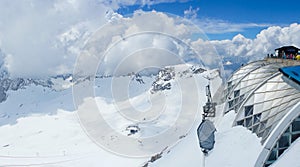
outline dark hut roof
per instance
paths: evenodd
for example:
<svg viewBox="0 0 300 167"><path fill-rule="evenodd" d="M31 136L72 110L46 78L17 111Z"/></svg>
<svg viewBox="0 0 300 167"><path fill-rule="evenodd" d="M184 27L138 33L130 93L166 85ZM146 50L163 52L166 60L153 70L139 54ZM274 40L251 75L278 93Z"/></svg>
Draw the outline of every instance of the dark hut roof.
<svg viewBox="0 0 300 167"><path fill-rule="evenodd" d="M275 49L275 51L277 50L281 51L279 50L283 50L289 52L298 52L300 49L294 46L285 46Z"/></svg>

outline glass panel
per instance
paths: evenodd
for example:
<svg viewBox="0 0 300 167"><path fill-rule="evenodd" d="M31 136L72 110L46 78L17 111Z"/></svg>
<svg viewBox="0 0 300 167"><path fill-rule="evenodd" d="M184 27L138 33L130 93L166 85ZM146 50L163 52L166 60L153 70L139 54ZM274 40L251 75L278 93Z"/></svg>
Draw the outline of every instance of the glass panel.
<svg viewBox="0 0 300 167"><path fill-rule="evenodd" d="M298 138L300 137L300 134L293 134L292 137L291 142L293 142Z"/></svg>
<svg viewBox="0 0 300 167"><path fill-rule="evenodd" d="M294 121L292 124L292 131L300 131L300 121Z"/></svg>
<svg viewBox="0 0 300 167"><path fill-rule="evenodd" d="M248 118L246 120L246 127L248 127L252 126L252 117Z"/></svg>
<svg viewBox="0 0 300 167"><path fill-rule="evenodd" d="M242 101L243 100L245 95L244 94L240 96L240 101Z"/></svg>
<svg viewBox="0 0 300 167"><path fill-rule="evenodd" d="M273 150L278 150L278 143L277 141L273 148Z"/></svg>
<svg viewBox="0 0 300 167"><path fill-rule="evenodd" d="M279 148L287 148L289 146L290 142L290 136L289 135L287 136L281 136L281 137L278 142L279 142Z"/></svg>
<svg viewBox="0 0 300 167"><path fill-rule="evenodd" d="M253 114L253 105L249 106L245 106L245 117Z"/></svg>
<svg viewBox="0 0 300 167"><path fill-rule="evenodd" d="M237 107L235 107L237 111L241 105L240 101L236 106Z"/></svg>
<svg viewBox="0 0 300 167"><path fill-rule="evenodd" d="M278 157L282 155L281 154L286 150L284 149L279 149L278 152Z"/></svg>
<svg viewBox="0 0 300 167"><path fill-rule="evenodd" d="M277 151L276 150L272 150L271 154L269 156L268 161L275 161L277 158Z"/></svg>
<svg viewBox="0 0 300 167"><path fill-rule="evenodd" d="M235 111L238 111L240 105L238 103L234 108Z"/></svg>
<svg viewBox="0 0 300 167"><path fill-rule="evenodd" d="M234 99L234 103L235 105L239 102L239 98L235 98L237 99Z"/></svg>
<svg viewBox="0 0 300 167"><path fill-rule="evenodd" d="M290 133L290 126L289 126L284 133L286 134Z"/></svg>
<svg viewBox="0 0 300 167"><path fill-rule="evenodd" d="M265 167L269 167L273 162L265 162L267 163L263 166Z"/></svg>
<svg viewBox="0 0 300 167"><path fill-rule="evenodd" d="M292 131L294 132L290 132L293 134L300 134L300 131Z"/></svg>
<svg viewBox="0 0 300 167"><path fill-rule="evenodd" d="M269 128L266 128L264 132L262 137L264 141L265 138L266 139L269 134L271 127L267 127Z"/></svg>
<svg viewBox="0 0 300 167"><path fill-rule="evenodd" d="M260 123L260 131L264 130L266 125L266 121L264 121Z"/></svg>
<svg viewBox="0 0 300 167"><path fill-rule="evenodd" d="M261 117L261 113L259 114L254 115L254 123L252 124L258 123L259 122Z"/></svg>
<svg viewBox="0 0 300 167"><path fill-rule="evenodd" d="M229 88L232 84L232 81L228 82L228 86Z"/></svg>
<svg viewBox="0 0 300 167"><path fill-rule="evenodd" d="M244 125L244 120L240 120L242 121L237 121L237 125Z"/></svg>
<svg viewBox="0 0 300 167"><path fill-rule="evenodd" d="M229 101L228 104L229 104L229 108L232 108L233 104L233 101Z"/></svg>
<svg viewBox="0 0 300 167"><path fill-rule="evenodd" d="M255 125L254 127L253 125L253 132L256 133L257 133L259 125Z"/></svg>
<svg viewBox="0 0 300 167"><path fill-rule="evenodd" d="M240 94L240 90L236 90L235 92L234 90L234 97L238 97Z"/></svg>
<svg viewBox="0 0 300 167"><path fill-rule="evenodd" d="M241 103L244 99L244 95L243 95L241 96L240 96L239 100Z"/></svg>
<svg viewBox="0 0 300 167"><path fill-rule="evenodd" d="M261 132L257 134L258 137L262 137L263 133L264 132Z"/></svg>

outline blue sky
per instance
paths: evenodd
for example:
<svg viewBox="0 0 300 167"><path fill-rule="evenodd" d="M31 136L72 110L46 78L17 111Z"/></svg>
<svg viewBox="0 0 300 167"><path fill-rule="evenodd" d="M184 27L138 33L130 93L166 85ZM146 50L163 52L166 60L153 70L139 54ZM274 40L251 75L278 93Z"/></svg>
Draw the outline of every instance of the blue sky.
<svg viewBox="0 0 300 167"><path fill-rule="evenodd" d="M190 8L191 13L196 14L194 21L199 27L204 29L210 39L230 39L234 36L240 33L246 37L253 39L262 30L270 26L287 26L293 23L299 23L300 7L298 1L294 0L250 0L190 0L192 1L180 2L162 3L151 5L147 5L143 6L139 5L124 6L117 10L117 12L124 15L132 13L136 10L141 9L146 11L153 10L171 13L177 15L184 16L184 11L188 11Z"/></svg>

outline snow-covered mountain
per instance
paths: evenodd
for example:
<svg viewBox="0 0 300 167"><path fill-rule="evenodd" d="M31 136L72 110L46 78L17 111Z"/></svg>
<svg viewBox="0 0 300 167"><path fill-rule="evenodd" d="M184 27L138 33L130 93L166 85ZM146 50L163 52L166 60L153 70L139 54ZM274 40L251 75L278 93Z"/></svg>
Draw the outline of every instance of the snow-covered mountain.
<svg viewBox="0 0 300 167"><path fill-rule="evenodd" d="M18 78L14 79L8 78L2 78L0 87L2 87L5 97L0 104L0 133L4 134L0 141L0 166L29 165L33 165L46 166L51 164L61 166L99 166L99 164L103 164L115 166L140 166L149 160L152 157L138 158L139 159L121 157L110 153L102 149L94 143L84 132L77 117L77 112L74 106L71 85L80 82L84 82L85 79L74 81L71 75L65 76L58 76L43 80ZM176 67L167 67L159 71L158 75L142 75L138 74L115 77L103 77L99 76L95 78L95 90L97 103L101 107L103 114L106 119L116 130L125 135L132 135L135 137L146 135L147 136L159 133L164 129L169 127L170 123L178 118L179 110L175 108L180 104L176 95L179 93L178 88L180 82L188 84L191 80L196 78L204 88L208 81L203 76L209 75L205 70L195 66L178 66ZM113 106L111 92L107 88L111 85L112 81L116 81L120 83L129 82L130 103L139 110L146 110L153 106L160 105L164 102L165 95L170 96L166 104L170 106L162 116L155 121L144 123L138 123L132 124L132 122L124 120ZM163 85L168 84L168 89L158 88L154 83Z"/></svg>
<svg viewBox="0 0 300 167"><path fill-rule="evenodd" d="M7 98L0 103L0 148L0 166L39 166L44 167L52 166L67 167L72 166L76 167L91 166L112 166L116 167L149 166L153 167L170 166L178 167L187 166L195 167L200 166L204 163L208 166L226 166L230 167L253 166L262 147L258 137L245 128L240 126L232 127L232 122L235 117L235 112L230 112L223 116L223 105L217 105L217 116L211 119L217 127L215 148L204 158L199 146L196 130L201 120L201 107L206 103L205 86L210 83L213 95L217 95L222 81L219 70L207 70L195 65L177 65L163 68L153 75L144 75L140 73L132 73L127 75L115 77L109 76L97 76L94 80L90 78L82 78L75 81L71 75L53 77L45 80L21 79L2 79L1 83ZM118 134L128 138L140 139L140 145L130 145L131 150L139 149L146 153L154 150L155 154L144 154L139 158L123 156L113 153L98 145L94 138L92 138L87 129L83 126L78 109L73 102L72 85L86 82L84 81L94 82L93 86L95 95L91 100L95 100L105 121ZM164 112L160 113L151 120L140 119L139 121L130 119L121 114L131 110L142 113L161 110L158 106L164 106ZM150 138L164 133L179 121L180 122L174 131L176 135L169 135L159 139L166 141L174 141L161 144L148 145L142 142L144 138ZM126 97L121 94L114 95L112 91L114 83L117 88L126 88ZM89 109L89 98L81 104ZM115 136L110 136L111 144L119 140ZM180 117L182 112L188 113L190 117ZM192 112L196 103L200 110ZM191 125L187 130L181 126ZM197 87L193 87L193 82L197 83ZM186 99L190 103L183 103ZM199 92L199 97L194 93ZM149 118L154 115L148 114Z"/></svg>
<svg viewBox="0 0 300 167"><path fill-rule="evenodd" d="M99 164L106 166L179 166L185 162L185 158L191 160L191 166L197 166L201 163L202 154L198 146L195 130L201 119L198 112L195 118L189 118L191 122L195 121L190 131L180 134L181 138L175 143L169 143L172 145L165 145L166 149L162 149L159 154L137 159L133 158L120 157L110 153L102 149L93 142L84 132L77 117L77 112L73 105L72 96L71 85L76 82L72 80L72 76L60 76L45 80L21 79L23 78L13 79L6 78L2 80L2 86L5 90L7 97L0 105L0 119L1 125L0 130L1 134L6 134L0 140L1 146L0 153L1 157L0 166L15 165L31 165L46 166L50 165L65 166L99 166ZM187 91L192 94L190 89L181 87L186 90L180 90L178 86L189 85L192 80L196 79L199 85L201 106L205 101L204 87L210 82L221 84L221 80L218 77L218 71L207 71L201 67L195 66L177 65L179 66L167 67L160 70L157 75L146 76L137 74L117 77L96 77L95 84L96 99L103 115L109 123L115 130L124 135L136 137L147 137L161 133L173 123L180 114L178 96L181 91ZM142 123L133 123L132 121L124 120L112 102L113 96L108 89L114 80L122 84L129 82L129 92L131 105L138 110L146 111L153 106L159 106L164 104L169 107L161 116L154 121ZM242 131L241 136L247 135L255 138L251 133L240 127L237 131ZM219 129L226 127L231 128L224 121L222 126L218 127L221 137L223 132ZM180 158L187 151L192 151L191 156ZM197 102L199 100L191 96L191 101ZM215 92L218 84L212 84L215 86L212 91ZM165 95L170 97L165 103ZM125 110L129 106L123 106Z"/></svg>
<svg viewBox="0 0 300 167"><path fill-rule="evenodd" d="M6 73L4 70L4 75L0 80L0 102L2 102L6 100L8 96L7 92L11 90L12 91L17 91L20 89L25 89L31 85L40 86L47 88L49 88L55 91L58 91L62 89L71 87L72 83L71 84L72 79L72 75L60 75L46 79L42 79L22 78L10 78L9 75L5 75Z"/></svg>

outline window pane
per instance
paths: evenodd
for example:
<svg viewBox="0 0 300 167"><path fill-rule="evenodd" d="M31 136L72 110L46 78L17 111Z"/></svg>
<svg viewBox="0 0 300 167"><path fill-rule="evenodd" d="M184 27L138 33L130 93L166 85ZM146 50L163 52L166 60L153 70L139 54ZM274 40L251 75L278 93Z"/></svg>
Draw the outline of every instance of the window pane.
<svg viewBox="0 0 300 167"><path fill-rule="evenodd" d="M242 121L237 121L237 125L244 125L244 120L240 120Z"/></svg>
<svg viewBox="0 0 300 167"><path fill-rule="evenodd" d="M266 121L264 121L260 123L260 131L261 131L265 129Z"/></svg>
<svg viewBox="0 0 300 167"><path fill-rule="evenodd" d="M254 124L259 122L261 117L261 114L256 114L258 115L254 115Z"/></svg>
<svg viewBox="0 0 300 167"><path fill-rule="evenodd" d="M248 127L252 126L252 117L248 118L246 120L246 127Z"/></svg>
<svg viewBox="0 0 300 167"><path fill-rule="evenodd" d="M268 161L275 161L277 158L277 151L276 150L272 150L272 151L268 159Z"/></svg>
<svg viewBox="0 0 300 167"><path fill-rule="evenodd" d="M244 98L244 94L242 95L241 95L239 99L240 99L241 102Z"/></svg>
<svg viewBox="0 0 300 167"><path fill-rule="evenodd" d="M292 131L300 131L300 121L294 121L292 124Z"/></svg>
<svg viewBox="0 0 300 167"><path fill-rule="evenodd" d="M290 133L290 126L289 126L284 133L286 133L284 134Z"/></svg>
<svg viewBox="0 0 300 167"><path fill-rule="evenodd" d="M253 128L253 132L256 133L257 133L259 125L255 125Z"/></svg>
<svg viewBox="0 0 300 167"><path fill-rule="evenodd" d="M232 84L232 81L228 82L228 86L229 88Z"/></svg>
<svg viewBox="0 0 300 167"><path fill-rule="evenodd" d="M253 105L249 106L245 106L245 116L248 116L253 114Z"/></svg>
<svg viewBox="0 0 300 167"><path fill-rule="evenodd" d="M238 97L240 94L240 90L236 90L235 92L234 90L234 97Z"/></svg>
<svg viewBox="0 0 300 167"><path fill-rule="evenodd" d="M262 137L263 136L263 132L261 132L257 134L258 137Z"/></svg>
<svg viewBox="0 0 300 167"><path fill-rule="evenodd" d="M289 145L290 136L281 136L281 137L278 142L279 142L279 148L287 148Z"/></svg>
<svg viewBox="0 0 300 167"><path fill-rule="evenodd" d="M294 134L293 133L291 142L294 142L296 140L298 140L296 139L300 137L300 134Z"/></svg>
<svg viewBox="0 0 300 167"><path fill-rule="evenodd" d="M263 166L265 167L269 167L272 163L273 162L265 162L267 163Z"/></svg>
<svg viewBox="0 0 300 167"><path fill-rule="evenodd" d="M282 155L281 154L286 150L284 149L279 149L278 152L278 157Z"/></svg>
<svg viewBox="0 0 300 167"><path fill-rule="evenodd" d="M264 141L265 138L266 140L266 138L269 134L270 128L271 127L266 128L264 132L262 137Z"/></svg>
<svg viewBox="0 0 300 167"><path fill-rule="evenodd" d="M233 101L229 101L228 104L229 104L229 108L232 108L233 104Z"/></svg>

